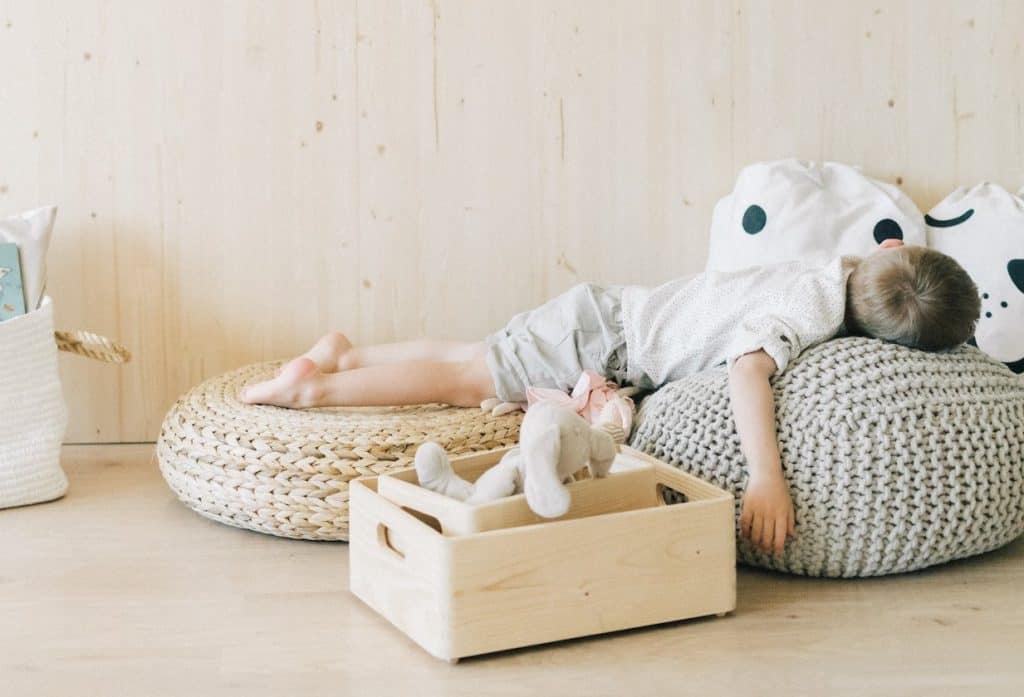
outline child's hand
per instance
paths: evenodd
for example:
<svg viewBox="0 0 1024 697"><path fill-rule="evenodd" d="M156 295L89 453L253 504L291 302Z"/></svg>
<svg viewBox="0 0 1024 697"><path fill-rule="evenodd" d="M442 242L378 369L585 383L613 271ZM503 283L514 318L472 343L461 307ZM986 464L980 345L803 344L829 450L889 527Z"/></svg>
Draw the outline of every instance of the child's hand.
<svg viewBox="0 0 1024 697"><path fill-rule="evenodd" d="M795 521L793 505L785 479L780 476L769 476L762 478L751 478L744 496L740 522L741 534L750 540L752 544L766 552L782 553L787 536L795 538Z"/></svg>

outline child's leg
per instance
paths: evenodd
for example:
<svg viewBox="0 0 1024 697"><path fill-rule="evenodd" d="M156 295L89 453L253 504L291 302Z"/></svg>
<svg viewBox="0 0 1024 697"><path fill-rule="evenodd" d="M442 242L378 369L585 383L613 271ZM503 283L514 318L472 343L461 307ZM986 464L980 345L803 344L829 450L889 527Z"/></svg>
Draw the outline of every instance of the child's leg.
<svg viewBox="0 0 1024 697"><path fill-rule="evenodd" d="M338 366L343 370L410 361L469 362L486 354L486 344L482 342L467 342L427 339L352 347L341 359Z"/></svg>
<svg viewBox="0 0 1024 697"><path fill-rule="evenodd" d="M468 361L412 361L372 366L324 374L309 358L301 357L287 364L278 376L270 380L247 387L240 396L241 401L299 408L322 406L392 406L438 402L462 406L477 406L482 401L495 395L494 383L484 357L481 355Z"/></svg>
<svg viewBox="0 0 1024 697"><path fill-rule="evenodd" d="M452 362L472 360L486 351L486 345L481 342L465 342L424 339L420 340L354 347L344 334L331 332L320 339L304 356L313 361L322 372L334 372L390 363L410 361L445 361Z"/></svg>

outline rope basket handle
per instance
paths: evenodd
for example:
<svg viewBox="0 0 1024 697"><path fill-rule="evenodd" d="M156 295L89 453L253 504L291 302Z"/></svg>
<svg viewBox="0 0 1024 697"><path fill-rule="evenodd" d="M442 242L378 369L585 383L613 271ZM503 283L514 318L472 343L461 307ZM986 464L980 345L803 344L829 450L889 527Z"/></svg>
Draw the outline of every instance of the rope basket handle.
<svg viewBox="0 0 1024 697"><path fill-rule="evenodd" d="M131 354L128 349L120 344L102 336L82 330L62 331L54 331L55 339L59 350L105 362L119 364L128 363L131 359Z"/></svg>

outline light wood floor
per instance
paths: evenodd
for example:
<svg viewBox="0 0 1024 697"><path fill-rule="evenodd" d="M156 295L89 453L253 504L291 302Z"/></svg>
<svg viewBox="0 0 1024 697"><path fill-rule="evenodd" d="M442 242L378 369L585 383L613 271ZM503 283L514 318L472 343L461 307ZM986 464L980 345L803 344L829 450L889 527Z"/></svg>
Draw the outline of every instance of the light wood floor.
<svg viewBox="0 0 1024 697"><path fill-rule="evenodd" d="M471 659L453 667L430 658L347 592L347 545L290 541L229 528L199 517L177 502L160 478L150 446L81 446L65 448L65 465L72 483L69 495L62 501L0 512L0 694L5 695L356 695L526 695L530 697L658 694L873 695L1021 694L1024 687L1024 539L987 556L912 575L860 581L811 580L740 568L738 611L727 618L692 621Z"/></svg>

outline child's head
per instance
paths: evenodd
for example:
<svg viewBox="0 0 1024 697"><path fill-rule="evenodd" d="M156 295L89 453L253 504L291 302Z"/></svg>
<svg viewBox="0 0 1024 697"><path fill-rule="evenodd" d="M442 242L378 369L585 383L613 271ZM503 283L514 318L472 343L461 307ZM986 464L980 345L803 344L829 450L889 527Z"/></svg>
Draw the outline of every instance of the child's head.
<svg viewBox="0 0 1024 697"><path fill-rule="evenodd" d="M965 342L973 335L975 324L980 314L980 300L977 287L966 272L954 259L934 250L917 246L906 246L887 240L880 249L860 260L849 277L846 313L846 326L851 333L866 335L924 350L939 350L952 348Z"/></svg>

